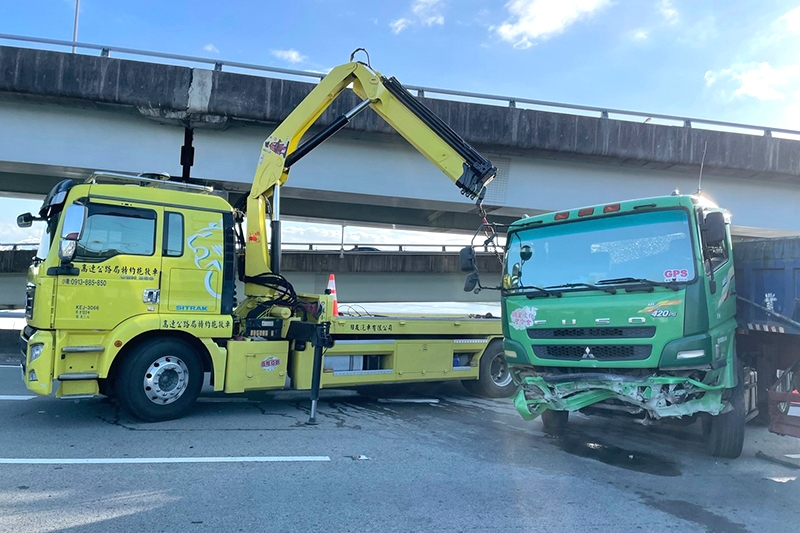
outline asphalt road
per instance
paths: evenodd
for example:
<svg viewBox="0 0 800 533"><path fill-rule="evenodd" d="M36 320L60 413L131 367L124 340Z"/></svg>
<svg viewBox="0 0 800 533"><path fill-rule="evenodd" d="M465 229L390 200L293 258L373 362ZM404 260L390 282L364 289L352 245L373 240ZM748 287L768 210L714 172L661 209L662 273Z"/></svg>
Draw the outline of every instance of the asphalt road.
<svg viewBox="0 0 800 533"><path fill-rule="evenodd" d="M750 427L743 457L722 462L704 455L698 428L647 428L627 422L572 416L570 433L559 439L543 434L540 422L523 422L508 401L470 398L457 383L404 388L382 398L360 396L352 391L323 391L318 426L305 425L309 411L305 393L284 392L231 397L205 394L189 417L175 421L147 425L133 420L108 401L100 399L77 403L37 397L29 399L16 367L0 368L0 532L233 532L244 531L493 532L514 531L559 532L585 531L780 532L796 527L800 506L800 471L755 458L757 450L787 461L786 454L800 454L800 440L777 437L758 427ZM404 399L432 399L438 403L404 403Z"/></svg>

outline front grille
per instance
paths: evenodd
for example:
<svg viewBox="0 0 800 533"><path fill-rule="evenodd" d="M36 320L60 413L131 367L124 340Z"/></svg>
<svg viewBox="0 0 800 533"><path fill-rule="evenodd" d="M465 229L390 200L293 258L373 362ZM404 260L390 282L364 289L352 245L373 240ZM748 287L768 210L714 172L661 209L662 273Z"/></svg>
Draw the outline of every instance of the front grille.
<svg viewBox="0 0 800 533"><path fill-rule="evenodd" d="M582 360L614 361L627 360L645 360L651 355L652 345L598 345L594 346L580 345L532 345L533 351L536 356L543 359L551 359L577 361Z"/></svg>
<svg viewBox="0 0 800 533"><path fill-rule="evenodd" d="M548 328L536 329L532 328L527 330L529 338L534 339L584 338L652 338L655 334L656 327L652 326L644 326L640 327L597 327L575 328Z"/></svg>
<svg viewBox="0 0 800 533"><path fill-rule="evenodd" d="M35 293L35 285L29 284L26 289L26 293L25 316L29 319L33 319L33 309Z"/></svg>

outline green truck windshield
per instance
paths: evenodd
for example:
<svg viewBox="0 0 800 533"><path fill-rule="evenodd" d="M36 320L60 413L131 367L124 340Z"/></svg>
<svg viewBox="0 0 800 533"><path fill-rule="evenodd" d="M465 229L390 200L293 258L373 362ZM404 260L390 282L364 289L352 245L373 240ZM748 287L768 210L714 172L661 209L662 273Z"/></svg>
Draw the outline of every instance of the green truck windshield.
<svg viewBox="0 0 800 533"><path fill-rule="evenodd" d="M568 284L613 284L614 280L631 279L645 279L657 282L673 281L684 282L695 279L694 257L687 212L681 208L587 219L547 226L522 229L509 235L506 263L506 289L562 286Z"/></svg>

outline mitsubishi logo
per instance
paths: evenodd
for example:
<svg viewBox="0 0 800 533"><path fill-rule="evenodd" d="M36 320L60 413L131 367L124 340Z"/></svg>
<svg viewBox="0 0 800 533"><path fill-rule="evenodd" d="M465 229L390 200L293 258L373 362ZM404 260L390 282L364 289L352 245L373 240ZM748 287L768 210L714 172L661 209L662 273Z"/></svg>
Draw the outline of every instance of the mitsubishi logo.
<svg viewBox="0 0 800 533"><path fill-rule="evenodd" d="M595 359L595 357L593 353L592 352L590 347L586 347L584 355L583 354L582 359Z"/></svg>

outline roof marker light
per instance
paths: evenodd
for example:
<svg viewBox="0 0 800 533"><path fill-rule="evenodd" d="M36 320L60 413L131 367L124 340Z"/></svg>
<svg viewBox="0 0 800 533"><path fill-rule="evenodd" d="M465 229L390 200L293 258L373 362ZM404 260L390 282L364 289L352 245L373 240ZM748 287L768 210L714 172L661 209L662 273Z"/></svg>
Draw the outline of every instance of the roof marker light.
<svg viewBox="0 0 800 533"><path fill-rule="evenodd" d="M554 219L557 220L564 220L569 218L569 212L559 212L561 213L556 213Z"/></svg>
<svg viewBox="0 0 800 533"><path fill-rule="evenodd" d="M585 208L581 209L577 212L579 217L591 215L594 213L594 208L590 207L591 208Z"/></svg>
<svg viewBox="0 0 800 533"><path fill-rule="evenodd" d="M610 204L603 207L603 213L607 213L616 212L620 211L620 204Z"/></svg>

